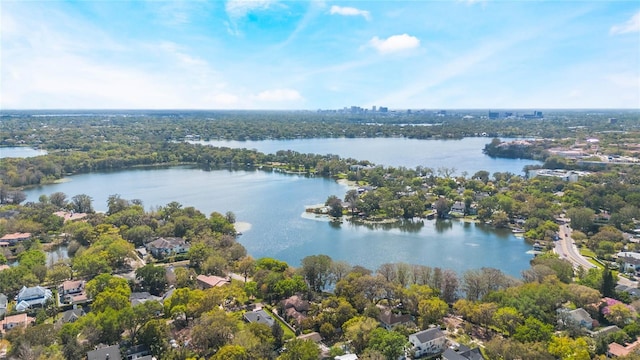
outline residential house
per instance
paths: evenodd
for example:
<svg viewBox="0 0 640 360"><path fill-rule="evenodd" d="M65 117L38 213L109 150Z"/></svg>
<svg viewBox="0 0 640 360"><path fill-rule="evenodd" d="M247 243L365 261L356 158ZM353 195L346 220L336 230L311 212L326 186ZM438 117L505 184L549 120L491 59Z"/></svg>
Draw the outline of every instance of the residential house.
<svg viewBox="0 0 640 360"><path fill-rule="evenodd" d="M198 275L196 279L198 286L202 289L217 287L226 285L230 283L229 279L217 276Z"/></svg>
<svg viewBox="0 0 640 360"><path fill-rule="evenodd" d="M79 220L84 218L89 214L85 213L78 213L71 211L72 212L62 211L57 211L59 212L54 212L54 215L63 218L63 222L64 222Z"/></svg>
<svg viewBox="0 0 640 360"><path fill-rule="evenodd" d="M25 233L15 232L17 233L6 234L0 238L0 242L8 242L11 246L15 245L19 242L30 239L31 237L31 233Z"/></svg>
<svg viewBox="0 0 640 360"><path fill-rule="evenodd" d="M356 354L346 354L344 355L335 356L334 359L335 360L358 360L358 358Z"/></svg>
<svg viewBox="0 0 640 360"><path fill-rule="evenodd" d="M87 360L122 360L122 355L121 357L120 349L118 345L110 345L112 346L107 346L95 349L95 350L87 352Z"/></svg>
<svg viewBox="0 0 640 360"><path fill-rule="evenodd" d="M264 324L270 327L274 324L275 321L268 313L261 309L252 311L243 314L243 318L250 323L255 323L255 322Z"/></svg>
<svg viewBox="0 0 640 360"><path fill-rule="evenodd" d="M452 206L450 212L453 213L457 213L464 214L466 209L465 203L461 201L456 201Z"/></svg>
<svg viewBox="0 0 640 360"><path fill-rule="evenodd" d="M82 307L74 309L68 310L62 313L59 322L63 324L68 323L72 323L78 320L78 319L86 314L83 308L80 308Z"/></svg>
<svg viewBox="0 0 640 360"><path fill-rule="evenodd" d="M282 305L286 319L294 319L298 326L300 325L302 321L307 317L307 313L310 307L310 303L308 301L304 300L298 295L294 295L282 301Z"/></svg>
<svg viewBox="0 0 640 360"><path fill-rule="evenodd" d="M155 257L159 259L172 255L183 254L187 253L190 247L190 246L184 239L177 237L170 237L164 238L162 237L157 239L146 244L146 247L151 254Z"/></svg>
<svg viewBox="0 0 640 360"><path fill-rule="evenodd" d="M323 359L327 358L330 350L330 348L323 343L322 340L323 340L321 335L317 332L312 332L310 333L297 336L297 340L298 339L306 341L311 341L316 344L316 345L319 349L321 354L321 358Z"/></svg>
<svg viewBox="0 0 640 360"><path fill-rule="evenodd" d="M618 284L615 288L616 293L617 292L625 292L629 294L632 298L636 299L640 298L640 289L620 284Z"/></svg>
<svg viewBox="0 0 640 360"><path fill-rule="evenodd" d="M609 325L611 326L602 327L595 331L588 331L588 335L593 338L597 338L601 336L607 336L614 333L621 331L622 329L615 325Z"/></svg>
<svg viewBox="0 0 640 360"><path fill-rule="evenodd" d="M446 339L445 334L441 331L439 327L434 327L409 335L409 341L413 346L412 350L415 357L420 357L424 355L432 355L440 353L446 348Z"/></svg>
<svg viewBox="0 0 640 360"><path fill-rule="evenodd" d="M125 352L126 360L143 360L148 357L150 358L152 354L148 346L144 345L137 345L127 349Z"/></svg>
<svg viewBox="0 0 640 360"><path fill-rule="evenodd" d="M640 350L640 340L637 339L636 341L632 343L625 346L619 344L614 342L608 345L608 349L607 354L608 357L620 357L635 353Z"/></svg>
<svg viewBox="0 0 640 360"><path fill-rule="evenodd" d="M52 294L51 290L38 286L28 288L24 286L19 292L17 298L17 304L15 308L18 312L26 311L27 309L39 306L42 307L50 300L52 299Z"/></svg>
<svg viewBox="0 0 640 360"><path fill-rule="evenodd" d="M157 296L152 295L148 292L132 292L129 297L130 302L132 307L143 303L149 301L154 301L159 302L163 299L162 298Z"/></svg>
<svg viewBox="0 0 640 360"><path fill-rule="evenodd" d="M0 294L0 316L4 315L6 312L8 305L8 300L7 296L1 293Z"/></svg>
<svg viewBox="0 0 640 360"><path fill-rule="evenodd" d="M401 325L409 327L414 327L413 317L409 314L397 314L389 309L385 309L387 310L382 310L378 316L378 320L385 329L390 331L397 327Z"/></svg>
<svg viewBox="0 0 640 360"><path fill-rule="evenodd" d="M562 308L557 310L558 316L558 321L559 325L567 326L576 325L581 328L585 328L588 330L592 330L594 321L591 317L587 311L582 308L578 308L573 310L570 310Z"/></svg>
<svg viewBox="0 0 640 360"><path fill-rule="evenodd" d="M450 348L445 349L441 357L442 360L485 360L479 348L472 349L464 345L460 345L456 351Z"/></svg>
<svg viewBox="0 0 640 360"><path fill-rule="evenodd" d="M35 318L28 317L26 313L19 314L10 316L6 316L3 320L0 320L0 333L4 333L7 331L17 327L27 327L31 323L35 321Z"/></svg>
<svg viewBox="0 0 640 360"><path fill-rule="evenodd" d="M61 304L77 304L86 302L88 299L85 290L85 286L86 284L84 280L66 280L58 287L59 300Z"/></svg>
<svg viewBox="0 0 640 360"><path fill-rule="evenodd" d="M640 253L634 252L619 252L617 255L618 261L621 267L621 271L634 273L640 269Z"/></svg>

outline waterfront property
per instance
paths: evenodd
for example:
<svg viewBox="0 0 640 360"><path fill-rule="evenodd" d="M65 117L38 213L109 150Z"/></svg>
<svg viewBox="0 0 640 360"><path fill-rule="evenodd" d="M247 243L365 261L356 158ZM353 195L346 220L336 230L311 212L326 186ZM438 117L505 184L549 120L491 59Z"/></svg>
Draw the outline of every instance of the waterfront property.
<svg viewBox="0 0 640 360"><path fill-rule="evenodd" d="M537 177L549 177L562 179L563 181L570 182L576 182L581 177L590 174L589 172L581 171L568 171L562 170L540 169L532 169L528 171L527 176L530 179Z"/></svg>
<svg viewBox="0 0 640 360"><path fill-rule="evenodd" d="M343 197L349 188L333 180L260 171L229 171L225 170L205 171L188 167L173 167L158 169L136 169L114 172L84 174L71 177L70 181L25 190L28 201L37 201L40 195L59 191L68 194L84 193L92 197L97 211L107 211L108 195L118 193L125 197L141 199L147 207L163 206L177 199L184 206L192 206L205 214L232 211L239 221L250 223L251 227L238 240L253 258L272 257L297 267L303 258L310 255L325 254L336 260L375 269L384 263L398 262L454 269L459 272L484 267L495 267L512 276L519 277L521 272L529 267L531 245L516 237L507 229L496 229L481 223L471 223L443 220L411 220L390 224L377 224L329 223L328 219L304 213L305 206L322 203L331 195Z"/></svg>
<svg viewBox="0 0 640 360"><path fill-rule="evenodd" d="M161 259L168 256L173 255L184 254L188 252L190 246L183 238L175 237L161 237L157 239L146 244L148 251L156 258Z"/></svg>
<svg viewBox="0 0 640 360"><path fill-rule="evenodd" d="M218 287L230 284L229 279L217 276L209 276L200 274L196 277L198 287L202 289L206 289L216 287Z"/></svg>
<svg viewBox="0 0 640 360"><path fill-rule="evenodd" d="M444 333L440 329L439 327L434 327L409 335L409 342L413 345L412 350L417 358L426 355L434 355L444 351L447 341Z"/></svg>
<svg viewBox="0 0 640 360"><path fill-rule="evenodd" d="M413 317L409 314L399 314L395 313L390 309L383 309L378 316L378 320L383 328L390 331L399 326L414 327Z"/></svg>
<svg viewBox="0 0 640 360"><path fill-rule="evenodd" d="M0 238L0 242L5 242L12 246L17 244L18 243L23 241L28 240L31 238L31 233L27 233L15 232L17 233L6 234Z"/></svg>

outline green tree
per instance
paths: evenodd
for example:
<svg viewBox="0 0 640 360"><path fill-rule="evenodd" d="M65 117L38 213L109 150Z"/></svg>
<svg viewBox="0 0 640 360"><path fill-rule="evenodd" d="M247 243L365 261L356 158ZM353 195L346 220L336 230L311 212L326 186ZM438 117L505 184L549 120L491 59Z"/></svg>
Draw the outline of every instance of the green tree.
<svg viewBox="0 0 640 360"><path fill-rule="evenodd" d="M55 192L49 195L49 202L55 206L59 209L65 208L67 204L66 198L68 197L62 192Z"/></svg>
<svg viewBox="0 0 640 360"><path fill-rule="evenodd" d="M154 356L160 356L165 353L169 347L168 341L169 335L169 329L165 319L152 319L144 323L136 335L137 344L147 345Z"/></svg>
<svg viewBox="0 0 640 360"><path fill-rule="evenodd" d="M407 342L406 337L402 334L395 331L390 331L380 328L376 328L371 332L369 341L368 348L378 351L384 355L389 360L393 360L397 359L404 354L404 349Z"/></svg>
<svg viewBox="0 0 640 360"><path fill-rule="evenodd" d="M523 324L524 320L523 316L516 309L512 307L504 307L497 309L493 316L493 322L497 327L506 332L511 336L515 333L517 327Z"/></svg>
<svg viewBox="0 0 640 360"><path fill-rule="evenodd" d="M420 317L421 328L426 329L431 324L433 324L441 320L447 313L449 308L446 302L438 298L433 297L429 299L421 300L418 306L418 313Z"/></svg>
<svg viewBox="0 0 640 360"><path fill-rule="evenodd" d="M251 359L247 351L244 347L237 345L225 345L219 349L211 358L211 360L247 360Z"/></svg>
<svg viewBox="0 0 640 360"><path fill-rule="evenodd" d="M273 337L274 341L274 344L275 348L279 348L283 346L284 342L284 331L281 326L276 320L273 325L271 327L271 333Z"/></svg>
<svg viewBox="0 0 640 360"><path fill-rule="evenodd" d="M572 208L567 211L567 215L571 221L571 225L573 229L581 231L585 233L589 232L589 231L593 225L593 221L595 213L592 209L584 207L577 208Z"/></svg>
<svg viewBox="0 0 640 360"><path fill-rule="evenodd" d="M320 356L320 350L318 346L313 342L308 340L294 339L286 343L286 350L278 358L278 360L317 360Z"/></svg>
<svg viewBox="0 0 640 360"><path fill-rule="evenodd" d="M589 344L583 337L575 339L567 337L559 337L553 336L548 347L549 353L561 359L588 360L592 358L589 349Z"/></svg>
<svg viewBox="0 0 640 360"><path fill-rule="evenodd" d="M619 303L608 306L605 314L605 318L610 322L620 327L623 327L631 322L635 317L635 313L629 308L624 304Z"/></svg>
<svg viewBox="0 0 640 360"><path fill-rule="evenodd" d="M204 354L212 354L225 345L229 344L233 337L233 335L237 330L239 325L238 321L224 311L216 309L203 315L196 320L192 332L192 341L194 346Z"/></svg>
<svg viewBox="0 0 640 360"><path fill-rule="evenodd" d="M615 295L615 290L616 282L613 277L613 275L611 271L608 267L605 267L602 277L602 284L601 293L602 293L604 297L614 297Z"/></svg>
<svg viewBox="0 0 640 360"><path fill-rule="evenodd" d="M531 342L548 341L551 337L553 330L553 326L549 324L546 324L541 321L537 319L532 317L528 317L522 325L517 326L516 331L513 338L521 342Z"/></svg>
<svg viewBox="0 0 640 360"><path fill-rule="evenodd" d="M353 189L350 189L345 195L345 199L343 200L347 203L352 215L355 215L355 211L357 210L358 200L359 194L357 190Z"/></svg>
<svg viewBox="0 0 640 360"><path fill-rule="evenodd" d="M302 265L301 272L305 279L308 283L311 290L320 293L325 287L330 278L332 261L330 257L326 255L312 255L304 258L301 260Z"/></svg>
<svg viewBox="0 0 640 360"><path fill-rule="evenodd" d="M244 282L246 283L247 282L247 278L252 275L255 271L256 265L256 261L250 256L246 256L236 262L236 271L237 271L244 276Z"/></svg>
<svg viewBox="0 0 640 360"><path fill-rule="evenodd" d="M79 194L72 197L72 204L74 212L83 213L92 213L94 212L92 204L93 199L89 196L85 194Z"/></svg>
<svg viewBox="0 0 640 360"><path fill-rule="evenodd" d="M168 285L165 268L153 265L154 264L148 264L140 268L136 269L135 274L137 279L141 281L141 285L145 291L147 291L153 295L160 296Z"/></svg>
<svg viewBox="0 0 640 360"><path fill-rule="evenodd" d="M341 217L342 215L342 202L339 198L334 195L330 195L332 196L329 196L325 203L325 204L329 209L329 215L333 217Z"/></svg>
<svg viewBox="0 0 640 360"><path fill-rule="evenodd" d="M378 321L372 318L361 316L357 316L344 323L342 327L344 335L351 343L356 353L362 352L369 342L371 332L379 325Z"/></svg>

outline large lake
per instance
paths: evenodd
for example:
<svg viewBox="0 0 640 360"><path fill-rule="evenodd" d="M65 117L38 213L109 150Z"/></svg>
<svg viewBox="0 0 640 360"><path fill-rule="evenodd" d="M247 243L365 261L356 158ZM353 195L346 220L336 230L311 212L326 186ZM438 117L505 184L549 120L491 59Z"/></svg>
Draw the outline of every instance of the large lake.
<svg viewBox="0 0 640 360"><path fill-rule="evenodd" d="M336 260L342 260L374 269L385 262L402 262L454 269L459 272L469 269L484 267L494 267L519 278L521 271L529 267L531 246L508 231L493 229L484 225L454 221L427 220L396 227L379 227L356 226L347 222L336 224L304 213L305 206L324 202L329 195L343 196L348 189L333 180L259 171L232 171L224 170L206 171L190 167L172 167L85 174L70 177L66 182L26 190L27 201L37 201L40 195L61 191L71 197L77 194L88 194L93 198L95 210L106 211L108 195L119 194L126 199L141 199L147 209L164 205L175 200L186 206L193 206L205 213L233 211L239 221L251 223L251 228L238 238L253 257L273 257L286 261L293 266L299 266L301 259L308 255L325 254ZM463 140L354 139L324 139L252 142L210 142L211 145L254 148L264 152L274 152L281 149L289 149L305 153L331 153L346 157L369 160L381 165L400 166L455 167L459 172L466 171L469 175L483 168L489 172L508 171L518 174L524 165L536 163L531 161L508 159L492 159L482 154L481 150L490 138L468 138Z"/></svg>
<svg viewBox="0 0 640 360"><path fill-rule="evenodd" d="M233 211L239 221L250 223L252 227L238 239L255 258L268 256L283 260L294 266L299 266L302 258L309 255L326 254L336 260L342 260L374 269L384 262L402 262L454 269L458 271L483 267L495 267L515 276L528 267L531 247L508 231L497 231L483 225L449 221L428 220L397 228L372 228L345 223L337 225L304 213L305 205L322 203L332 194L342 197L347 188L331 180L259 171L233 171L223 170L207 171L186 167L174 167L159 169L137 169L117 172L84 174L71 177L70 181L27 190L28 201L37 201L40 195L60 191L70 196L83 193L93 197L95 210L105 211L108 196L116 193L127 199L141 199L147 209L164 205L175 200L186 206L193 206L205 213Z"/></svg>
<svg viewBox="0 0 640 360"><path fill-rule="evenodd" d="M47 154L47 150L35 149L28 147L0 147L0 158L4 158L13 157L22 158L33 157Z"/></svg>
<svg viewBox="0 0 640 360"><path fill-rule="evenodd" d="M458 140L423 140L400 138L345 138L245 141L229 141L225 140L201 141L196 143L222 147L254 149L264 153L275 153L279 150L292 150L302 153L323 154L334 154L344 158L353 158L359 160L368 160L378 165L414 168L418 166L428 167L436 170L443 167L456 169L456 174L460 175L465 170L469 176L480 170L485 170L492 174L496 172L510 172L522 176L524 165L540 164L536 161L523 159L506 159L492 158L483 154L482 149L493 139L485 137L472 137ZM514 139L506 138L502 141L510 141Z"/></svg>

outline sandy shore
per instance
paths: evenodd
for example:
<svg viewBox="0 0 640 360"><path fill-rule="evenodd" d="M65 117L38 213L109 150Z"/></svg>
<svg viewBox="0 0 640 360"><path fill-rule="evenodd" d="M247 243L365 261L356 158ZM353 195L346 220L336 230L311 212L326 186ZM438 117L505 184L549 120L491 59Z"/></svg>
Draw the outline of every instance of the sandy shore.
<svg viewBox="0 0 640 360"><path fill-rule="evenodd" d="M234 225L236 232L241 233L248 231L252 228L252 224L247 222L235 222Z"/></svg>
<svg viewBox="0 0 640 360"><path fill-rule="evenodd" d="M358 186L356 182L345 179L338 179L336 182L341 185L343 185L349 188L350 189L357 189Z"/></svg>

